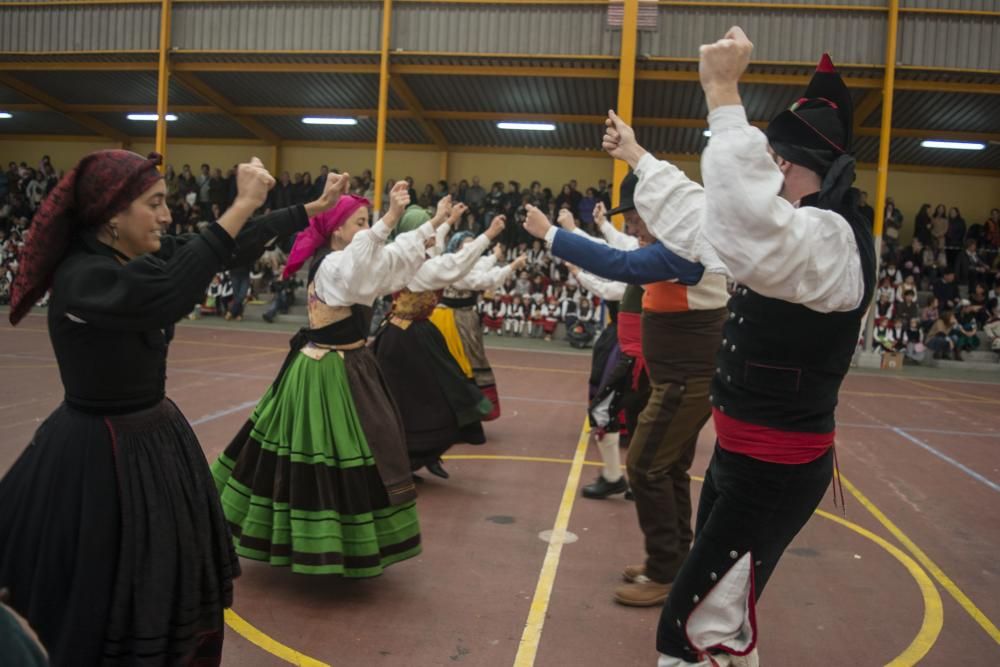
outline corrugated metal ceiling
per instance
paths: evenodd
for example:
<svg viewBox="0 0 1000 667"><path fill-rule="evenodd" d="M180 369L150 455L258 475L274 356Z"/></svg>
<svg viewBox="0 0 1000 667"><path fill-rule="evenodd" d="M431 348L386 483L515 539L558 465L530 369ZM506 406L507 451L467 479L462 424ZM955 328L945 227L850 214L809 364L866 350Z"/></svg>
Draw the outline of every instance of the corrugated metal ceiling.
<svg viewBox="0 0 1000 667"><path fill-rule="evenodd" d="M542 77L466 76L430 76L408 75L406 80L425 108L431 110L484 111L524 113L603 114L614 105L617 95L617 82L612 79L564 79Z"/></svg>
<svg viewBox="0 0 1000 667"><path fill-rule="evenodd" d="M15 76L26 83L47 93L64 103L73 104L122 104L155 105L157 98L157 72L129 71L102 72L98 71L32 71L28 72L17 72ZM175 80L171 80L168 95L169 101L174 104L203 105L205 101Z"/></svg>
<svg viewBox="0 0 1000 667"><path fill-rule="evenodd" d="M93 134L91 130L79 125L62 114L54 112L13 112L12 118L0 120L0 137L4 134L35 134L58 135L79 135L83 136Z"/></svg>
<svg viewBox="0 0 1000 667"><path fill-rule="evenodd" d="M376 142L376 118L360 118L356 126L327 126L302 124L300 116L268 116L257 119L264 125L285 139L301 141L317 141ZM387 143L398 143L429 144L430 140L425 136L418 123L408 119L388 119L387 124Z"/></svg>
<svg viewBox="0 0 1000 667"><path fill-rule="evenodd" d="M256 138L253 134L234 120L224 115L212 114L185 114L178 114L178 120L168 123L168 136L188 138ZM155 137L155 124L151 122L128 120L125 114L111 113L97 113L91 115L108 125L131 136Z"/></svg>
<svg viewBox="0 0 1000 667"><path fill-rule="evenodd" d="M304 107L329 108L378 108L378 76L362 74L213 72L200 72L195 75L211 86L228 100L238 106ZM402 102L390 91L390 108L402 108Z"/></svg>

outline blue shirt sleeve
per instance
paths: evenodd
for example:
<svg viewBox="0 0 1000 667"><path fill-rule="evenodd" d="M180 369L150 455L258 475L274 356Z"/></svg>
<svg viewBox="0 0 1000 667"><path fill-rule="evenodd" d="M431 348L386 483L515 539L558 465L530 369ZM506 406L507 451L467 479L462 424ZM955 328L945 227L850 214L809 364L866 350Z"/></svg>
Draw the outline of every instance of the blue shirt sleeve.
<svg viewBox="0 0 1000 667"><path fill-rule="evenodd" d="M660 243L656 243L631 251L619 250L603 244L593 242L559 228L553 241L551 251L556 256L600 277L634 285L642 285L671 280L687 285L694 285L701 281L705 268L699 263L683 259Z"/></svg>

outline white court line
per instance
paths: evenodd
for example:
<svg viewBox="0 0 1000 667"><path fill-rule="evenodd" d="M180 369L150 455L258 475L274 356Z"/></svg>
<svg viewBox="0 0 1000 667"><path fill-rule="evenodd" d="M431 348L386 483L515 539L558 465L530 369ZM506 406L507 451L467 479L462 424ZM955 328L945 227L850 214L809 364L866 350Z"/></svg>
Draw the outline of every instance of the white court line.
<svg viewBox="0 0 1000 667"><path fill-rule="evenodd" d="M249 401L202 417L189 423L193 426L197 426L234 413L256 406L258 400Z"/></svg>
<svg viewBox="0 0 1000 667"><path fill-rule="evenodd" d="M1000 432L980 432L951 430L911 427L906 427L908 431L953 435L988 437L1000 437ZM877 424L862 424L838 421L836 426L841 426L853 428L860 428L880 430L893 430L902 427L898 427L888 424L881 425Z"/></svg>
<svg viewBox="0 0 1000 667"><path fill-rule="evenodd" d="M506 400L553 404L577 407L581 407L585 405L585 402L581 401L568 401L564 400L548 399L525 397L501 395L501 400Z"/></svg>
<svg viewBox="0 0 1000 667"><path fill-rule="evenodd" d="M893 427L892 431L903 437L957 468L971 477L984 484L995 491L1000 492L1000 484L995 483L961 463L934 448L928 444L897 427Z"/></svg>

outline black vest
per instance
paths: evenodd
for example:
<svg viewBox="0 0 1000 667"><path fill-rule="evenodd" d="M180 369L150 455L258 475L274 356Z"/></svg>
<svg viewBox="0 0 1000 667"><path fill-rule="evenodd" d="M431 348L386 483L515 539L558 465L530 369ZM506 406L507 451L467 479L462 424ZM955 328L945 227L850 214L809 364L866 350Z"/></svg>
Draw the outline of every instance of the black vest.
<svg viewBox="0 0 1000 667"><path fill-rule="evenodd" d="M834 416L840 386L850 366L859 338L860 328L875 286L875 249L871 225L852 202L856 202L856 191L852 190L845 199L845 205L836 210L850 225L856 240L861 261L864 283L864 294L860 307L848 312L821 313L801 305L762 296L743 286L738 286L729 302L729 314L725 326L710 398L712 405L726 415L745 422L786 431L817 433L829 433L835 429ZM815 195L803 199L802 205L815 205Z"/></svg>

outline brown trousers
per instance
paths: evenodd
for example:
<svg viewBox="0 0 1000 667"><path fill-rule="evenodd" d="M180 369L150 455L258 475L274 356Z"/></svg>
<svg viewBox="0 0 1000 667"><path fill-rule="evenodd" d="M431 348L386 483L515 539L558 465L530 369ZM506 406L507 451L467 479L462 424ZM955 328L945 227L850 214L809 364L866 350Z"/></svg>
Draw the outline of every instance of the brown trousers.
<svg viewBox="0 0 1000 667"><path fill-rule="evenodd" d="M658 583L672 583L689 551L693 536L691 525L692 510L689 469L694 458L698 434L711 415L709 396L710 377L689 378L685 383L659 383L651 380L652 390L649 400L639 417L638 427L630 442L627 460L628 477L635 500L640 526L644 535L647 557L645 574Z"/></svg>

